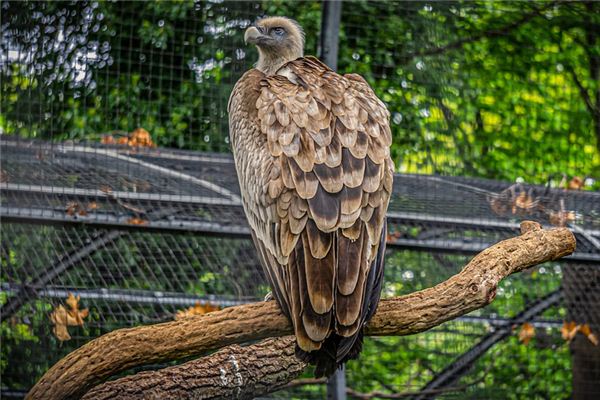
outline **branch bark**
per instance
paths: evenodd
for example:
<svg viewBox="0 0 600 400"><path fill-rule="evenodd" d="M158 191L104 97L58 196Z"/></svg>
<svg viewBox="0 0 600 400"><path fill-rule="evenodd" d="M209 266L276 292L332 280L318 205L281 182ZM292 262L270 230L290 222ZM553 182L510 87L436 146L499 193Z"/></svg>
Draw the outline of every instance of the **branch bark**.
<svg viewBox="0 0 600 400"><path fill-rule="evenodd" d="M51 368L29 392L27 399L63 399L80 397L92 387L117 373L136 366L198 356L215 349L238 343L292 334L292 327L274 301L234 307L192 318L148 326L117 330L97 338L71 353ZM531 266L566 256L575 250L575 237L567 228L542 230L539 224L524 225L520 236L502 241L480 253L469 262L460 273L433 287L407 295L381 301L376 314L366 328L366 335L407 335L421 332L489 304L495 296L498 283L510 274L519 272ZM173 375L158 375L159 371L147 374L137 384L142 387L158 377L165 378L169 376L173 385ZM264 382L247 370L254 367L237 363L243 378L245 372L255 377L253 382ZM211 357L196 361L208 369ZM252 383L244 381L244 390L252 387ZM242 349L237 348L235 354L242 355ZM221 389L223 394L227 385L223 385Z"/></svg>
<svg viewBox="0 0 600 400"><path fill-rule="evenodd" d="M143 372L97 386L84 396L82 400L174 399L212 399L216 398L227 399L251 399L270 392L286 384L300 375L307 365L295 357L294 345L295 341L294 336L287 336L283 338L267 339L257 344L245 347L233 345L221 350L213 355L180 365L151 372Z"/></svg>

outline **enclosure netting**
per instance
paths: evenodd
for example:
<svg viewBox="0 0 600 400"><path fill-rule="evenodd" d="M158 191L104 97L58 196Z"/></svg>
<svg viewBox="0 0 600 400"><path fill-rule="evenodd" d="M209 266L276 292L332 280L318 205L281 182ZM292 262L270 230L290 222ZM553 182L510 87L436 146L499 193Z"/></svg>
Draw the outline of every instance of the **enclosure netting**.
<svg viewBox="0 0 600 400"><path fill-rule="evenodd" d="M2 395L20 397L27 391L46 370L66 354L99 335L120 328L165 321L260 299L269 291L256 257L240 202L237 180L228 144L226 103L232 85L255 59L255 51L243 45L242 30L263 13L296 15L307 31L307 53L316 53L321 11L320 3L235 3L213 2L36 3L2 2L1 210ZM464 161L479 155L451 120L431 118L432 109L444 112L443 104L426 103L425 98L439 99L463 88L459 78L450 81L431 71L453 69L447 58L427 58L419 37L398 42L372 32L406 24L416 14L431 13L436 23L405 27L407 33L419 31L442 49L450 25L434 15L451 16L450 7L437 4L352 2L343 5L339 68L363 73L390 107L394 129L394 157L401 174L396 175L389 211L384 298L404 294L434 285L457 273L474 254L504 238L517 235L521 219L534 219L548 226L569 226L577 236L577 251L571 257L536 267L503 281L493 304L416 336L368 338L359 362L349 362L346 371L349 395L379 392L413 398L568 398L576 387L593 388L600 373L594 336L600 336L600 193L451 175L486 175ZM80 324L61 324L56 318L70 293L79 297L79 310L88 309ZM281 398L323 398L325 388L322 381L269 394ZM497 10L501 19L523 10L508 5ZM515 66L506 79L528 84ZM377 16L378 26L361 23L364 15ZM569 153L574 169L582 159ZM564 99L576 101L578 94L568 92ZM580 330L569 342L562 336Z"/></svg>

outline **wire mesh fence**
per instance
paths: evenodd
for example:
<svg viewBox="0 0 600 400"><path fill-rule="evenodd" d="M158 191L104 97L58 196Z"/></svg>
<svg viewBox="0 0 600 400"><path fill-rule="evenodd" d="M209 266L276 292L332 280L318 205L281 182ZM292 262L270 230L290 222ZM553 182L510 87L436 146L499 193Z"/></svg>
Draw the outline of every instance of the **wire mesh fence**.
<svg viewBox="0 0 600 400"><path fill-rule="evenodd" d="M297 18L307 31L307 54L318 54L321 4L314 2L128 2L24 3L2 2L2 89L0 209L2 220L1 272L2 360L2 396L22 396L53 363L92 338L119 328L170 320L263 298L269 290L257 260L239 200L240 193L228 143L226 104L232 85L256 58L255 50L244 46L242 30L263 14L283 14ZM559 180L591 173L595 155L586 150L590 137L576 135L561 149L548 149L544 139L572 131L590 132L591 121L579 92L550 72L569 68L570 50L538 49L523 33L551 27L551 11L573 19L579 5L561 5L559 12L549 3L503 3L491 7L484 3L344 2L341 17L339 71L364 74L391 110L394 136L393 154L398 167L390 209L384 297L405 294L437 284L460 270L473 254L502 239L518 233L519 220L534 219L548 226L569 226L578 238L577 252L563 261L545 264L503 281L494 304L414 337L368 338L360 361L347 364L348 394L392 394L408 398L566 398L583 389L592 394L600 375L599 350L593 342L600 332L600 195L596 192L564 189ZM269 395L275 398L323 398L324 382L305 382ZM520 131L539 136L535 148L519 139ZM504 101L516 102L511 112L503 115L493 107ZM465 15L476 15L487 24L470 26ZM483 59L476 54L493 46L501 49ZM60 320L69 309L83 321ZM558 170L546 157L567 159ZM522 53L541 54L527 62L517 56ZM537 184L513 183L517 175ZM470 177L466 175L491 176L513 182ZM484 75L493 64L498 73Z"/></svg>

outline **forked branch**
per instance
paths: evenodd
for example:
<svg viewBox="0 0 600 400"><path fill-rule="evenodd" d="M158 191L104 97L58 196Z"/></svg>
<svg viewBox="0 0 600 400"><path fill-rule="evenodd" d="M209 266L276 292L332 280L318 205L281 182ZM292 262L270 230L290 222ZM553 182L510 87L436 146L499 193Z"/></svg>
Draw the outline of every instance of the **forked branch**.
<svg viewBox="0 0 600 400"><path fill-rule="evenodd" d="M133 367L202 355L209 351L234 344L292 334L292 327L273 301L238 306L196 317L160 324L117 330L97 338L71 353L51 368L32 389L28 395L28 399L61 399L81 397L94 386L115 374ZM481 252L468 263L460 273L433 287L407 295L381 301L376 314L366 328L367 335L406 335L418 333L487 305L494 299L498 283L507 276L535 265L571 254L575 249L575 236L566 228L542 230L539 224L527 222L522 224L522 232L520 236L502 241ZM244 364L240 360L249 360L246 348L235 347L175 368L181 368L173 375L172 369L136 375L112 382L94 389L86 398L102 398L101 393L119 393L127 388L128 382L135 381L139 398L151 398L156 387L172 387L182 384L192 393L195 386L190 381L188 386L186 368L206 369L205 375L218 370L209 366L224 353L235 354L237 370L228 369L209 380L221 389L211 397L231 398L231 382L239 382L242 392L233 394L243 398L245 393L256 395L266 386L272 389L294 378L294 374L268 381L274 373L267 368L258 368L262 365L258 360ZM275 350L279 341L272 341ZM294 359L292 354L283 361ZM142 388L149 388L145 394ZM128 398L135 397L129 392Z"/></svg>

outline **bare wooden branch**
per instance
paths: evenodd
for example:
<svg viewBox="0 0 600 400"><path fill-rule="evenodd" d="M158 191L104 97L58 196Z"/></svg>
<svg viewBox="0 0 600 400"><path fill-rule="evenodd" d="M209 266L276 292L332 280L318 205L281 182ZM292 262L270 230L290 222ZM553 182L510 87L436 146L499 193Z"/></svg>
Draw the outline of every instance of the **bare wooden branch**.
<svg viewBox="0 0 600 400"><path fill-rule="evenodd" d="M304 370L306 364L295 357L294 350L295 337L287 336L283 338L268 339L254 345L243 347L236 345L229 346L210 356L180 365L153 372L143 372L99 385L84 396L83 400L169 399L233 399L250 399L271 392L293 380Z"/></svg>
<svg viewBox="0 0 600 400"><path fill-rule="evenodd" d="M197 317L160 324L113 331L90 342L68 355L51 368L29 392L27 399L62 399L80 397L92 387L119 372L137 366L201 355L211 350L237 343L292 334L291 326L274 301L232 307ZM510 274L521 271L531 266L566 256L575 250L575 237L566 227L548 230L530 229L524 226L522 235L499 243L485 250L472 259L460 273L433 287L407 295L381 301L377 312L365 330L368 335L407 335L421 332L486 305L494 299L498 283Z"/></svg>

